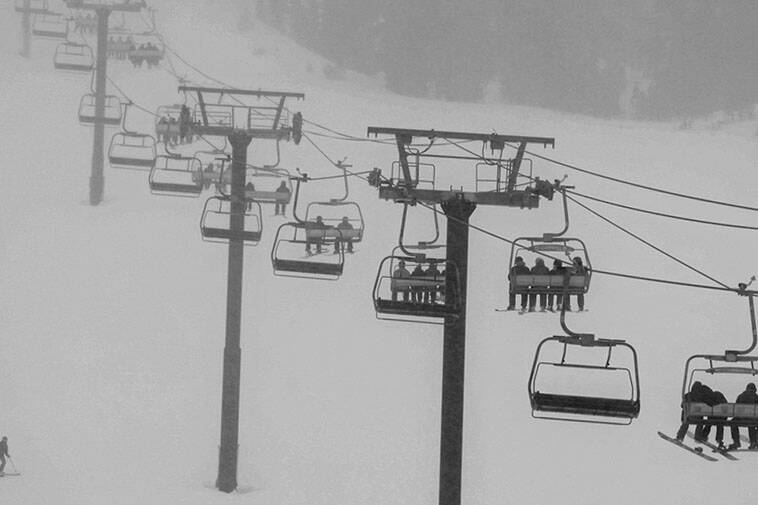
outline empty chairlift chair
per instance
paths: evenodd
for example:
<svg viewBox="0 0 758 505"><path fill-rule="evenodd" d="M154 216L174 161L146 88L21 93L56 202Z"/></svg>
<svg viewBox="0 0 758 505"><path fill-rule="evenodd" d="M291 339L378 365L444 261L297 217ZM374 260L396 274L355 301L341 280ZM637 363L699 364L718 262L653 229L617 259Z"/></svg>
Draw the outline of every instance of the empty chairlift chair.
<svg viewBox="0 0 758 505"><path fill-rule="evenodd" d="M111 126L117 126L121 124L122 116L122 109L120 99L112 95L106 95L104 98L104 111L103 124ZM96 95L91 93L83 96L80 102L78 114L80 123L84 125L91 125L95 124L97 120L96 113Z"/></svg>
<svg viewBox="0 0 758 505"><path fill-rule="evenodd" d="M271 254L272 264L275 275L301 277L328 280L335 280L342 275L344 267L344 254L340 248L336 246L334 237L341 237L340 232L337 228L316 226L312 223L306 222L291 222L283 224L278 228Z"/></svg>
<svg viewBox="0 0 758 505"><path fill-rule="evenodd" d="M150 190L154 194L173 196L198 197L203 190L203 183L200 175L201 167L200 161L196 158L192 157L157 155L150 172L149 181Z"/></svg>
<svg viewBox="0 0 758 505"><path fill-rule="evenodd" d="M373 301L377 318L429 323L440 323L440 318L459 317L461 304L458 270L455 264L442 258L432 258L421 256L407 256L393 255L384 258L380 264L373 290Z"/></svg>
<svg viewBox="0 0 758 505"><path fill-rule="evenodd" d="M87 45L70 42L63 42L57 46L53 59L54 66L57 70L81 73L85 72L90 73L94 67L94 57L91 49Z"/></svg>
<svg viewBox="0 0 758 505"><path fill-rule="evenodd" d="M231 206L231 199L223 196L214 196L206 200L200 224L201 234L204 240L215 242L225 242L229 240L242 240L247 245L258 245L262 235L262 218L261 208L258 203L247 201L243 202L244 208L244 229L240 231L232 231L230 226Z"/></svg>
<svg viewBox="0 0 758 505"><path fill-rule="evenodd" d="M115 168L135 170L150 170L154 163L156 156L156 143L154 137L129 130L126 125L130 103L126 103L124 108L124 112L122 118L122 131L113 135L108 151L108 157L111 167Z"/></svg>
<svg viewBox="0 0 758 505"><path fill-rule="evenodd" d="M149 171L154 164L156 156L155 139L149 135L127 132L120 132L113 135L108 152L109 162L112 167L118 168Z"/></svg>
<svg viewBox="0 0 758 505"><path fill-rule="evenodd" d="M68 29L69 19L61 14L50 12L37 14L36 13L32 27L32 34L36 37L55 40L65 40L68 35Z"/></svg>
<svg viewBox="0 0 758 505"><path fill-rule="evenodd" d="M528 389L533 418L628 425L638 416L640 409L639 375L636 350L623 340L595 339L593 335L575 335L571 336L555 336L544 339L538 346L529 379ZM622 365L614 364L618 359L618 350L623 350Z"/></svg>

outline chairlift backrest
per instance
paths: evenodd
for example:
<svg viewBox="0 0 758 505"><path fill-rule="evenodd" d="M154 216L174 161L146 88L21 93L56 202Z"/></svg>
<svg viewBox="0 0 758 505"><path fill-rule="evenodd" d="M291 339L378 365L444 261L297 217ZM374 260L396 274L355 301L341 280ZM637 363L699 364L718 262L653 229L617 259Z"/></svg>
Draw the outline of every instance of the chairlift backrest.
<svg viewBox="0 0 758 505"><path fill-rule="evenodd" d="M154 164L156 155L155 139L149 135L127 132L120 132L113 135L108 152L109 162L112 167L117 168L144 170L149 170Z"/></svg>
<svg viewBox="0 0 758 505"><path fill-rule="evenodd" d="M84 44L79 44L71 42L63 42L57 46L53 59L55 69L76 72L91 72L94 67L94 57L91 48Z"/></svg>
<svg viewBox="0 0 758 505"><path fill-rule="evenodd" d="M107 94L104 98L104 114L102 120L104 124L113 126L121 124L122 114L122 109L120 99L116 96ZM95 94L91 93L81 97L78 114L80 123L87 125L96 123L98 119L96 113L96 102L97 98Z"/></svg>
<svg viewBox="0 0 758 505"><path fill-rule="evenodd" d="M215 242L227 242L231 240L241 240L246 245L256 245L260 242L262 234L262 213L260 205L254 202L244 202L244 229L239 231L232 231L230 226L231 208L231 198L214 196L207 199L205 203L200 223L201 234L204 240Z"/></svg>

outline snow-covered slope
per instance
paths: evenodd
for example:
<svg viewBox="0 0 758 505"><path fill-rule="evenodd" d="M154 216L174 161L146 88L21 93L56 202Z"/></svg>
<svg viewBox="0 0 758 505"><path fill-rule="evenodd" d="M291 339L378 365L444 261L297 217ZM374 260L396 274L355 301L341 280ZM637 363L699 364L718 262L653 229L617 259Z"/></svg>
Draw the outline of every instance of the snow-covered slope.
<svg viewBox="0 0 758 505"><path fill-rule="evenodd" d="M367 220L366 241L348 261L343 279L332 283L273 277L268 253L279 218L266 216L264 241L246 252L239 473L240 493L230 496L215 491L226 286L226 247L201 242L197 225L203 201L150 196L145 174L106 170L106 202L95 208L87 204L92 131L76 123L77 100L89 88L89 78L55 73L51 63L53 43L35 41L30 61L14 55L17 19L10 3L2 4L0 161L4 191L0 206L0 432L9 436L12 457L24 476L0 480L2 504L190 504L229 503L334 504L435 503L437 498L441 345L440 327L376 321L370 296L377 264L396 244L400 210L358 179L350 187ZM660 441L654 432L676 430L683 364L688 355L745 346L750 333L745 300L733 295L596 276L587 302L591 312L569 318L570 327L632 342L640 353L643 409L639 420L627 428L541 422L531 420L525 385L537 341L559 331L557 316L509 316L491 310L505 304L508 245L473 231L471 236L464 456L464 503L698 504L718 500L753 504L756 455L740 453L741 462L708 464ZM446 103L400 97L383 92L377 80L357 75L333 82L320 74L325 62L260 23L239 34L234 16L221 10L226 2L168 1L157 2L159 26L176 51L207 74L236 86L306 92L306 100L296 105L307 119L362 137L368 125L555 136L556 148L544 154L585 168L670 189L753 205L756 201L758 142L746 135L713 131L680 132L668 124L604 121L520 107ZM716 229L593 206L663 248L733 285L756 273L756 232ZM574 206L570 232L588 243L595 268L699 282L703 280ZM567 174L578 191L631 204L711 219L756 224L755 215L641 192L537 161L534 174L551 180ZM471 222L509 238L560 229L563 217L557 200L534 210L479 208ZM112 65L110 75L133 100L150 109L179 100L170 74ZM333 159L347 156L357 169L388 168L396 153L392 146L314 138ZM333 167L305 142L283 146L283 165L318 175L333 175ZM323 198L340 191L339 181L305 187L305 197ZM250 160L269 160L273 150L262 143L251 148ZM176 71L199 83L212 84L178 61ZM149 130L153 118L135 113L135 125ZM415 209L419 222L430 217Z"/></svg>

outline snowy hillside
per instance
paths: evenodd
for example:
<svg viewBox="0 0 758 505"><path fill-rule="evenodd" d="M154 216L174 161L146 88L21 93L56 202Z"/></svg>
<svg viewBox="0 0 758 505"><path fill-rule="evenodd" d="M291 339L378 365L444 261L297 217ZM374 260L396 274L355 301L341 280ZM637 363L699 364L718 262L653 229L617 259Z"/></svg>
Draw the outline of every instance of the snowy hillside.
<svg viewBox="0 0 758 505"><path fill-rule="evenodd" d="M89 77L56 73L51 62L55 43L35 40L29 61L16 55L19 19L9 1L0 5L0 140L4 193L0 207L0 433L9 436L10 453L22 476L0 479L0 504L129 505L245 503L295 505L433 504L437 501L442 328L376 320L370 296L378 264L397 242L401 207L384 201L362 180L351 181L351 197L360 203L366 222L366 237L337 283L274 277L269 255L276 227L284 221L266 208L262 244L246 250L242 337L242 398L240 418L239 492L229 496L215 490L226 297L226 246L202 242L198 227L203 200L151 196L145 173L106 169L106 199L98 208L87 205L92 133L76 121L79 98L89 90ZM508 243L471 231L463 491L463 504L706 504L717 498L732 504L756 503L754 477L758 454L740 453L740 462L706 463L658 439L657 429L673 435L677 427L684 361L693 354L748 346L750 334L746 299L733 295L595 275L585 314L568 316L569 327L631 342L640 355L642 413L626 428L532 420L525 387L537 342L561 331L557 316L494 313L507 302ZM535 152L604 174L685 193L750 205L758 203L755 123L724 131L679 131L671 124L606 121L514 106L446 103L395 96L383 91L379 79L354 75L335 81L322 76L326 62L260 23L240 33L234 14L221 11L226 1L156 1L158 27L178 53L209 76L234 86L304 92L306 99L293 105L306 119L363 138L369 125L556 137L556 148ZM757 233L666 220L588 203L591 207L676 256L733 286L756 273ZM594 268L699 283L709 282L572 205L570 234L587 242ZM756 225L755 214L639 191L535 159L535 175L549 179L564 177L580 192L626 204L710 220ZM557 199L531 211L480 207L471 223L508 238L561 230L563 212ZM128 96L147 109L181 101L170 73L113 64L109 75ZM334 160L347 156L357 171L380 167L386 174L397 154L394 146L313 137ZM282 146L282 166L318 176L337 172L309 143ZM340 180L304 186L304 199L323 199L340 193ZM412 233L427 239L432 216L414 208ZM250 146L250 162L267 162L274 153L263 140ZM214 84L176 59L176 72L199 84ZM444 176L471 189L474 177L460 167ZM133 125L149 132L154 118L135 111Z"/></svg>

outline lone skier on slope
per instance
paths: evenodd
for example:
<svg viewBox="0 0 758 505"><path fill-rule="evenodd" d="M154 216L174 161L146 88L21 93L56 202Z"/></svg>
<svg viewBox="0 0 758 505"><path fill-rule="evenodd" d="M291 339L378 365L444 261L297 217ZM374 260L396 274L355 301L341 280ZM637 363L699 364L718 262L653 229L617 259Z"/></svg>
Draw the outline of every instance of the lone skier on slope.
<svg viewBox="0 0 758 505"><path fill-rule="evenodd" d="M4 435L0 441L0 476L4 475L4 470L6 463L6 457L10 457L8 452L8 448L7 437Z"/></svg>

